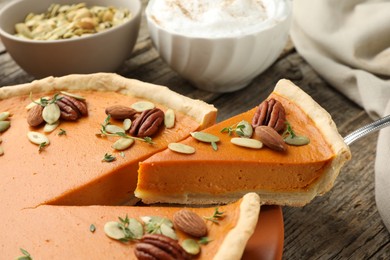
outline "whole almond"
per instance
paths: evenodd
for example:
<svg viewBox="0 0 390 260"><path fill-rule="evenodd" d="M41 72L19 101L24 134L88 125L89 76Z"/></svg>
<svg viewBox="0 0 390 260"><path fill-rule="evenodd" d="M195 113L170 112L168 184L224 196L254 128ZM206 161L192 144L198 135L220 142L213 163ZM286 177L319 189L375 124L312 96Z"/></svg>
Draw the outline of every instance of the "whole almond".
<svg viewBox="0 0 390 260"><path fill-rule="evenodd" d="M176 212L173 217L173 223L175 228L189 235L196 237L203 237L207 235L207 227L203 219L198 215L190 210L183 209Z"/></svg>
<svg viewBox="0 0 390 260"><path fill-rule="evenodd" d="M129 118L131 119L137 112L137 111L129 107L124 106L120 105L116 105L106 108L105 112L106 114L111 116L113 119L122 120Z"/></svg>
<svg viewBox="0 0 390 260"><path fill-rule="evenodd" d="M254 138L260 141L266 146L273 150L284 152L287 150L287 146L284 141L283 139L275 129L269 126L256 126L255 131Z"/></svg>
<svg viewBox="0 0 390 260"><path fill-rule="evenodd" d="M30 109L27 117L27 121L30 126L34 127L40 125L44 120L42 114L43 110L43 106L39 105L35 105Z"/></svg>

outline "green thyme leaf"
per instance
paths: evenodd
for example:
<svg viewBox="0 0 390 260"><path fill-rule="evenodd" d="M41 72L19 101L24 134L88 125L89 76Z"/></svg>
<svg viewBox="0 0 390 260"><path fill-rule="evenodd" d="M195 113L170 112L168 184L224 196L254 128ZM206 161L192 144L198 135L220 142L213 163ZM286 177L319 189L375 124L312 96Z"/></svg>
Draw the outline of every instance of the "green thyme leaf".
<svg viewBox="0 0 390 260"><path fill-rule="evenodd" d="M22 248L20 248L21 253L22 251L23 256L18 257L17 260L32 260L32 258L28 251Z"/></svg>
<svg viewBox="0 0 390 260"><path fill-rule="evenodd" d="M102 161L107 162L111 162L116 160L116 157L110 154L106 153L103 158Z"/></svg>
<svg viewBox="0 0 390 260"><path fill-rule="evenodd" d="M96 228L94 224L91 224L89 229L90 231L90 232L94 233L96 230Z"/></svg>
<svg viewBox="0 0 390 260"><path fill-rule="evenodd" d="M60 129L60 130L58 134L59 136L66 135L67 135L67 134L66 130L65 130L61 128Z"/></svg>
<svg viewBox="0 0 390 260"><path fill-rule="evenodd" d="M47 146L48 144L45 142L43 142L39 144L38 152L39 151L40 152L44 150Z"/></svg>
<svg viewBox="0 0 390 260"><path fill-rule="evenodd" d="M202 245L206 245L212 241L209 237L203 237L199 239L198 242L198 243Z"/></svg>
<svg viewBox="0 0 390 260"><path fill-rule="evenodd" d="M212 145L213 150L217 151L218 149L217 143L215 142L211 142L211 147Z"/></svg>

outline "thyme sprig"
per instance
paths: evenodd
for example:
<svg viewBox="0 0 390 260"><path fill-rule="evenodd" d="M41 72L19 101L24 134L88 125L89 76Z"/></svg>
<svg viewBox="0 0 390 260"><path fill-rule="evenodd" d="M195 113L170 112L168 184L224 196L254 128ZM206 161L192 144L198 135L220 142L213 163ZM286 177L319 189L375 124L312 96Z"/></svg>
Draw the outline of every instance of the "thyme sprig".
<svg viewBox="0 0 390 260"><path fill-rule="evenodd" d="M44 150L47 146L48 144L45 142L43 142L39 144L39 148L38 149L39 153Z"/></svg>
<svg viewBox="0 0 390 260"><path fill-rule="evenodd" d="M120 221L118 224L119 227L122 231L124 235L124 237L119 240L122 242L127 242L136 239L134 234L133 233L130 229L129 224L130 226L130 220L128 217L128 215L126 215L126 216L124 219L120 217L118 217L119 221Z"/></svg>
<svg viewBox="0 0 390 260"><path fill-rule="evenodd" d="M240 136L244 136L245 135L243 131L243 130L245 127L245 125L237 123L225 128L224 128L219 132L224 133L228 133L229 137L230 136L235 132L236 132L236 134Z"/></svg>
<svg viewBox="0 0 390 260"><path fill-rule="evenodd" d="M38 105L40 105L44 107L50 104L55 103L59 100L63 99L61 98L63 97L59 97L60 93L56 93L53 97L52 99L48 99L44 97L42 97L37 101L33 100L32 96L32 92L30 92L30 98L32 102Z"/></svg>
<svg viewBox="0 0 390 260"><path fill-rule="evenodd" d="M149 144L154 144L151 137L148 137L140 138L128 135L126 133L120 132L110 133L106 131L106 126L110 124L110 120L111 116L109 114L101 125L100 133L95 134L101 136L113 136L117 137L128 138L140 141L145 142Z"/></svg>
<svg viewBox="0 0 390 260"><path fill-rule="evenodd" d="M207 216L202 217L207 220L211 221L216 224L218 224L220 219L224 218L224 215L222 215L226 212L220 212L218 209L218 207L216 207L212 216L206 217Z"/></svg>
<svg viewBox="0 0 390 260"><path fill-rule="evenodd" d="M285 138L288 136L291 136L291 138L295 138L297 136L293 130L291 124L288 122L284 123L286 124L286 130L283 132L282 137Z"/></svg>
<svg viewBox="0 0 390 260"><path fill-rule="evenodd" d="M22 251L23 256L18 257L17 260L32 260L32 258L29 252L26 250L22 248L20 248L21 253Z"/></svg>
<svg viewBox="0 0 390 260"><path fill-rule="evenodd" d="M103 158L102 161L105 162L111 162L116 160L116 157L108 153L106 153Z"/></svg>

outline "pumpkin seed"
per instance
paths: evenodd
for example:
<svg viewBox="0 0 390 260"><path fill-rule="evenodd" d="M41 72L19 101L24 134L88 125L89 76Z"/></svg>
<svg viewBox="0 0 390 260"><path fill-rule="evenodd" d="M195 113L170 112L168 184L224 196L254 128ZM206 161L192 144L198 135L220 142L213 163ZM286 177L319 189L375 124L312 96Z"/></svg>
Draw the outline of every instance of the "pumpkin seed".
<svg viewBox="0 0 390 260"><path fill-rule="evenodd" d="M169 143L168 146L169 149L175 152L186 154L191 154L195 153L195 148L191 146L182 144L180 143Z"/></svg>
<svg viewBox="0 0 390 260"><path fill-rule="evenodd" d="M124 150L128 148L134 143L134 139L130 138L122 138L124 137L120 138L117 141L112 144L112 148L116 150L120 151Z"/></svg>
<svg viewBox="0 0 390 260"><path fill-rule="evenodd" d="M110 124L106 126L105 125L105 130L109 133L113 134L118 132L125 133L125 130L122 128L116 125L112 125Z"/></svg>
<svg viewBox="0 0 390 260"><path fill-rule="evenodd" d="M184 239L181 245L184 250L188 253L192 255L196 255L200 253L200 247L198 243L193 239Z"/></svg>
<svg viewBox="0 0 390 260"><path fill-rule="evenodd" d="M140 102L136 102L131 105L131 109L132 108L138 112L143 112L143 111L155 108L155 104L151 102L147 101L138 101Z"/></svg>
<svg viewBox="0 0 390 260"><path fill-rule="evenodd" d="M2 146L0 146L0 155L1 157L4 153L4 150Z"/></svg>
<svg viewBox="0 0 390 260"><path fill-rule="evenodd" d="M113 239L120 240L126 237L118 222L114 221L110 221L104 224L104 231L107 236Z"/></svg>
<svg viewBox="0 0 390 260"><path fill-rule="evenodd" d="M175 232L172 227L168 226L167 224L163 223L163 225L162 223L160 227L161 233L161 234L171 238L175 240L178 240L178 238Z"/></svg>
<svg viewBox="0 0 390 260"><path fill-rule="evenodd" d="M235 144L236 145L248 148L257 149L261 149L263 146L262 142L259 141L255 139L245 138L236 137L231 139L231 143Z"/></svg>
<svg viewBox="0 0 390 260"><path fill-rule="evenodd" d="M216 136L208 133L200 132L191 132L191 136L199 141L211 143L220 141L219 137Z"/></svg>
<svg viewBox="0 0 390 260"><path fill-rule="evenodd" d="M30 141L35 144L40 145L44 143L47 145L50 143L48 138L44 135L38 132L31 131L27 133L27 136Z"/></svg>
<svg viewBox="0 0 390 260"><path fill-rule="evenodd" d="M126 131L128 131L130 128L132 124L132 123L131 119L127 118L125 120L124 118L123 125L123 129Z"/></svg>
<svg viewBox="0 0 390 260"><path fill-rule="evenodd" d="M134 236L135 239L141 239L144 233L143 225L137 220L133 218L130 218L129 221L129 225L128 227Z"/></svg>
<svg viewBox="0 0 390 260"><path fill-rule="evenodd" d="M287 143L287 144L295 146L299 146L306 145L310 143L310 139L308 137L304 136L300 136L296 135L293 137L290 135L283 140Z"/></svg>
<svg viewBox="0 0 390 260"><path fill-rule="evenodd" d="M59 126L60 122L58 121L52 124L50 124L46 123L43 129L43 130L45 133L49 133L53 131Z"/></svg>
<svg viewBox="0 0 390 260"><path fill-rule="evenodd" d="M10 112L6 111L5 112L1 112L0 115L0 121L2 121L8 119L9 115L10 117Z"/></svg>
<svg viewBox="0 0 390 260"><path fill-rule="evenodd" d="M164 121L165 127L169 129L170 128L174 127L175 123L175 114L173 110L171 109L169 109L165 112L164 117Z"/></svg>
<svg viewBox="0 0 390 260"><path fill-rule="evenodd" d="M46 96L35 100L27 105L25 108L28 110L29 110L33 107L39 104L43 105L41 104L41 100L48 100L51 98Z"/></svg>
<svg viewBox="0 0 390 260"><path fill-rule="evenodd" d="M244 120L242 120L242 121L238 123L235 130L237 135L242 137L246 137L250 138L251 137L253 133L253 129L250 123Z"/></svg>
<svg viewBox="0 0 390 260"><path fill-rule="evenodd" d="M49 124L53 124L59 120L61 114L59 106L55 103L51 103L47 105L46 105L43 110L42 112L42 116L45 122Z"/></svg>
<svg viewBox="0 0 390 260"><path fill-rule="evenodd" d="M5 132L10 126L10 121L0 121L0 133Z"/></svg>
<svg viewBox="0 0 390 260"><path fill-rule="evenodd" d="M64 91L60 91L60 93L67 96L72 97L78 100L85 101L85 98L82 96L75 94Z"/></svg>

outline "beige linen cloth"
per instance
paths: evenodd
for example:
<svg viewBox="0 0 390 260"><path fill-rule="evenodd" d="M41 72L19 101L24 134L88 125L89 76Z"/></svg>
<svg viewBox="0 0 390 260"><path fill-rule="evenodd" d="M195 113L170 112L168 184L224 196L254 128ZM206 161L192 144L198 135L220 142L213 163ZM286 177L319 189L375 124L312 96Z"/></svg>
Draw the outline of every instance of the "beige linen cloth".
<svg viewBox="0 0 390 260"><path fill-rule="evenodd" d="M390 114L390 0L293 0L293 11L294 17L291 32L292 38L297 50L312 67L329 83L366 110L369 115L374 119ZM389 164L390 154L390 127L380 130L375 165L375 192L377 207L386 226L390 231L390 168Z"/></svg>

